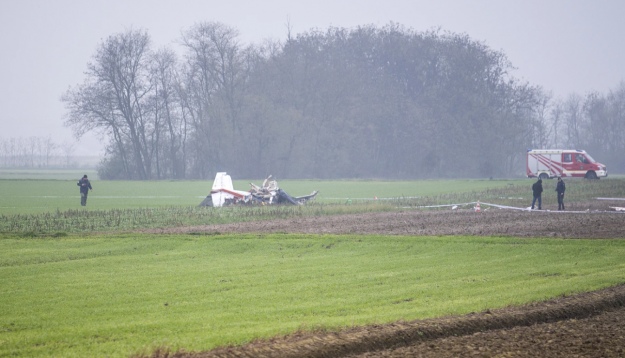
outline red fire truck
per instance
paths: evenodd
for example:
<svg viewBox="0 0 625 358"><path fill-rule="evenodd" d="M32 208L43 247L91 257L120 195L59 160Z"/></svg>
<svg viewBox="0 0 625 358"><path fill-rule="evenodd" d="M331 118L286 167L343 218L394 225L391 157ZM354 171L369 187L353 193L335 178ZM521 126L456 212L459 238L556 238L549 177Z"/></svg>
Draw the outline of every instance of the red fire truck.
<svg viewBox="0 0 625 358"><path fill-rule="evenodd" d="M589 179L597 179L601 177L608 177L607 169L605 165L597 162L587 153L583 150L545 149L531 149L527 150L526 170L527 177L544 179L558 177L581 177Z"/></svg>

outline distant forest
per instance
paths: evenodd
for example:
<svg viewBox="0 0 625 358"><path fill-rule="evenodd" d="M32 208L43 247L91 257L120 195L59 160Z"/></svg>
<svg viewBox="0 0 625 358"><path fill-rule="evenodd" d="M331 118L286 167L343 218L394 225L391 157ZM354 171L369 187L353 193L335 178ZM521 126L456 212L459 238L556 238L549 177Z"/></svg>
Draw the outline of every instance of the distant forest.
<svg viewBox="0 0 625 358"><path fill-rule="evenodd" d="M625 172L625 82L609 93L571 94L567 99L557 99L540 87L514 78L514 68L503 52L496 51L464 34L436 31L416 32L394 23L382 27L364 26L353 29L331 28L292 35L288 30L285 40L242 46L236 28L209 21L191 26L179 39L180 49L152 47L150 35L144 30L131 30L110 36L99 45L87 67L85 82L69 89L62 97L67 112L66 123L79 135L92 131L105 134L109 141L98 171L101 179L212 179L217 171L226 171L238 178L259 178L270 174L282 179L386 178L393 179L518 177L524 175L525 152L529 148L562 148L585 149L614 172Z"/></svg>

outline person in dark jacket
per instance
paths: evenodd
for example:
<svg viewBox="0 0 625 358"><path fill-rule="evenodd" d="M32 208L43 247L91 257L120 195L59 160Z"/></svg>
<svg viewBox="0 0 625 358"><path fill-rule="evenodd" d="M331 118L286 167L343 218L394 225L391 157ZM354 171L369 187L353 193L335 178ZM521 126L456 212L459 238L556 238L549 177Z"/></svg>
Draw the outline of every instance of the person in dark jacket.
<svg viewBox="0 0 625 358"><path fill-rule="evenodd" d="M89 190L92 190L92 187L89 180L88 181L88 176L85 174L78 182L77 184L80 188L81 204L82 206L86 206Z"/></svg>
<svg viewBox="0 0 625 358"><path fill-rule="evenodd" d="M531 207L532 211L535 207L535 204L537 200L538 202L538 210L542 210L542 191L543 193L542 180L538 179L532 186L533 195L533 199Z"/></svg>
<svg viewBox="0 0 625 358"><path fill-rule="evenodd" d="M557 197L558 203L558 210L565 210L564 204L563 199L564 201L565 185L565 184L561 177L558 177L557 181L556 190L558 198Z"/></svg>

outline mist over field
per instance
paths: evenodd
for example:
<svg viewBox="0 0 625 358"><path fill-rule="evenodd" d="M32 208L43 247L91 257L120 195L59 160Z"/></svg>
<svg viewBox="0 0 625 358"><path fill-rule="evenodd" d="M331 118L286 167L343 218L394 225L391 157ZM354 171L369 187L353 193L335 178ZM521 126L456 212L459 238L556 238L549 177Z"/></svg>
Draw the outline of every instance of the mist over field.
<svg viewBox="0 0 625 358"><path fill-rule="evenodd" d="M64 1L11 2L0 4L1 47L9 49L0 66L7 90L1 97L3 131L0 138L0 166L30 168L84 166L71 158L98 155L97 171L102 179L209 179L220 170L242 177L261 177L272 174L281 179L338 179L510 178L523 176L525 150L535 148L585 149L615 173L624 173L622 103L625 53L617 45L623 24L618 15L625 10L621 1L607 1L598 6L587 1L513 2L482 0L480 6L453 0L438 2L393 0L389 4L372 1L304 4L269 1L260 4L235 1L221 4L191 0L181 3L132 1L93 1L88 5ZM134 64L132 72L115 66L122 62Z"/></svg>

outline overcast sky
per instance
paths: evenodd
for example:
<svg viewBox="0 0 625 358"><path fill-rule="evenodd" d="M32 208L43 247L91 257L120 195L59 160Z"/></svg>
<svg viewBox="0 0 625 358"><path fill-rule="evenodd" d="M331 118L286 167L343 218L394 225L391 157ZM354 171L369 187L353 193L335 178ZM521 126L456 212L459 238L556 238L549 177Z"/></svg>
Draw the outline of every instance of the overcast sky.
<svg viewBox="0 0 625 358"><path fill-rule="evenodd" d="M83 82L86 66L104 38L131 29L144 29L152 36L154 48L168 45L179 38L181 33L198 22L215 21L239 29L241 43L259 43L266 39L285 40L288 23L294 35L316 28L324 30L330 27L354 28L360 25L374 25L380 27L395 22L419 32L436 28L457 33L464 33L494 49L504 52L517 70L512 74L517 78L551 91L557 97L564 98L572 93L585 94L591 91L606 93L625 79L625 1L617 0L374 0L248 0L0 0L0 139L50 135L55 142L75 141L69 128L63 126L65 109L59 98L67 89ZM102 141L89 135L77 143L77 148L85 154L101 154Z"/></svg>

